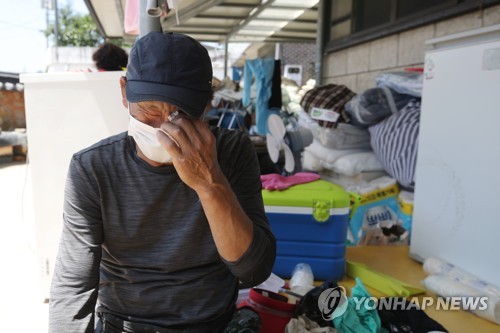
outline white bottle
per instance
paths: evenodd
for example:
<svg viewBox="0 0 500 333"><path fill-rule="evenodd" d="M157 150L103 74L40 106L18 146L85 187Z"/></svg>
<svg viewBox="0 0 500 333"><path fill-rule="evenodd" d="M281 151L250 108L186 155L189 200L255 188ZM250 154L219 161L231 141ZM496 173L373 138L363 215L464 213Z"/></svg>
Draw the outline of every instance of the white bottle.
<svg viewBox="0 0 500 333"><path fill-rule="evenodd" d="M484 293L500 298L500 288L482 280L478 277L457 267L450 263L438 258L429 258L424 261L423 268L425 272L429 275L443 275L476 289Z"/></svg>
<svg viewBox="0 0 500 333"><path fill-rule="evenodd" d="M310 290L314 288L314 276L311 268L309 264L305 263L298 263L295 267L292 273L292 276L289 282L290 289L295 293L303 296Z"/></svg>

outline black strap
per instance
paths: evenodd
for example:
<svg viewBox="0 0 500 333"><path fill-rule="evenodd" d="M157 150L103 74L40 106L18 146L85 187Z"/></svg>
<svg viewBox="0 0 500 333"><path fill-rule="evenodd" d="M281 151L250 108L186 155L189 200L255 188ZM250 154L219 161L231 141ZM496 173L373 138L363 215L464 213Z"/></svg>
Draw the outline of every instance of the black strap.
<svg viewBox="0 0 500 333"><path fill-rule="evenodd" d="M167 328L160 327L152 325L133 322L124 319L118 316L108 312L97 312L103 324L103 333L170 333L193 332L191 333L204 332L222 332L227 324L232 318L234 311L228 311L228 312L212 321L183 325L177 325Z"/></svg>

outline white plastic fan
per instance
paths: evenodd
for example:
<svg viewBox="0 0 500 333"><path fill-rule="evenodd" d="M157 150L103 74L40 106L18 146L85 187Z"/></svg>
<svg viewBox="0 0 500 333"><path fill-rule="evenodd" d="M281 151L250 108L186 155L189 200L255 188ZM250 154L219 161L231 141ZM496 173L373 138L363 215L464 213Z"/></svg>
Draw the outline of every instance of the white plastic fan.
<svg viewBox="0 0 500 333"><path fill-rule="evenodd" d="M283 150L285 158L285 163L284 167L287 172L293 172L295 167L295 159L291 149L286 143L284 139L286 134L286 129L284 123L278 115L273 114L268 117L268 128L269 132L266 136L266 140L267 148L269 155L271 159L274 163L278 162L280 151Z"/></svg>

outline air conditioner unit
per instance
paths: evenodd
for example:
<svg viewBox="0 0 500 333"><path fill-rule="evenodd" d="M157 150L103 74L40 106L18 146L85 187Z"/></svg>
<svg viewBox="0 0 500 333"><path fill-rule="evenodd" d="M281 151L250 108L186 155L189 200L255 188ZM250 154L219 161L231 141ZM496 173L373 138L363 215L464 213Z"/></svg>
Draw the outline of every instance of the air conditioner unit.
<svg viewBox="0 0 500 333"><path fill-rule="evenodd" d="M288 79L292 80L296 82L298 86L302 86L302 65L285 65L284 68L284 77Z"/></svg>

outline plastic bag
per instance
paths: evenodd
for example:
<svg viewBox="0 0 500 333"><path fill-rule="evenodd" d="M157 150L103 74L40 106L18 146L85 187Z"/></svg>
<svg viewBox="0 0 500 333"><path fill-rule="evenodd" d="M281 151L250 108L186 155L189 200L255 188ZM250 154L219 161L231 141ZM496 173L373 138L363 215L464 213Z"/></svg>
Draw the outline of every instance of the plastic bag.
<svg viewBox="0 0 500 333"><path fill-rule="evenodd" d="M337 332L334 328L330 327L321 327L315 322L311 320L305 316L302 315L297 318L292 318L290 322L287 325L285 329L285 333L335 333Z"/></svg>
<svg viewBox="0 0 500 333"><path fill-rule="evenodd" d="M318 306L318 301L319 297L323 291L329 288L333 288L337 286L336 284L330 281L326 281L320 286L314 288L304 295L296 309L294 316L296 318L302 315L317 323L321 327L333 327L333 321L325 321Z"/></svg>
<svg viewBox="0 0 500 333"><path fill-rule="evenodd" d="M414 98L414 97L410 95L398 93L385 86L383 87L378 87L365 90L362 94L356 96L347 103L345 107L346 112L351 116L351 123L361 128L367 128L378 123L406 106L410 100Z"/></svg>
<svg viewBox="0 0 500 333"><path fill-rule="evenodd" d="M422 98L423 75L421 72L409 71L404 72L388 72L379 74L376 78L376 86L379 87L386 86L401 94L407 94L412 96Z"/></svg>
<svg viewBox="0 0 500 333"><path fill-rule="evenodd" d="M326 147L336 149L371 149L370 142L370 133L365 129L361 129L349 124L343 123L339 123L337 128L327 128L317 125L310 128L313 134L313 137Z"/></svg>

